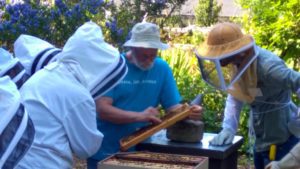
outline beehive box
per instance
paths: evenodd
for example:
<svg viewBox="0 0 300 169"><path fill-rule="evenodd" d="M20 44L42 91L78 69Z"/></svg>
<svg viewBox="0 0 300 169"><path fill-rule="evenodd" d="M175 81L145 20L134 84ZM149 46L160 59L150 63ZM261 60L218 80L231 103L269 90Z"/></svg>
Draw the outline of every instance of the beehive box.
<svg viewBox="0 0 300 169"><path fill-rule="evenodd" d="M127 153L118 153L105 159L98 164L98 169L208 169L208 157L196 156L181 155L173 154L160 153L146 152L129 152Z"/></svg>

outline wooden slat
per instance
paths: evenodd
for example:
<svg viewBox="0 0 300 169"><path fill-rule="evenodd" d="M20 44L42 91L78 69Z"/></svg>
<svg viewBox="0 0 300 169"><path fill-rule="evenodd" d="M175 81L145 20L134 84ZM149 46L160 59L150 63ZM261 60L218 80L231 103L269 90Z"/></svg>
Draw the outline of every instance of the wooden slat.
<svg viewBox="0 0 300 169"><path fill-rule="evenodd" d="M154 125L154 124L144 127L136 131L130 135L121 139L120 142L120 147L121 151L125 151L131 147L139 143L152 135L157 132L164 128L168 128L170 126L174 124L178 121L185 119L190 113L190 108L188 104L183 104L183 105L179 107L175 110L169 113L165 116L162 118L162 122L158 124Z"/></svg>

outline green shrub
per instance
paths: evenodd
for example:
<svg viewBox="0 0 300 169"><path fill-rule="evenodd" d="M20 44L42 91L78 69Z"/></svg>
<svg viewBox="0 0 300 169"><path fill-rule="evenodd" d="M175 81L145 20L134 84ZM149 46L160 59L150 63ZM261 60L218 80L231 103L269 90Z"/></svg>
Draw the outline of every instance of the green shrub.
<svg viewBox="0 0 300 169"><path fill-rule="evenodd" d="M220 128L223 116L222 116L225 100L225 94L221 92L216 90L212 87L207 85L202 79L199 70L197 60L194 54L192 49L172 48L161 52L161 57L168 62L172 70L180 92L185 102L189 102L198 94L204 94L202 104L205 110L203 121L205 124L205 132L219 132Z"/></svg>
<svg viewBox="0 0 300 169"><path fill-rule="evenodd" d="M218 19L219 12L221 11L222 6L217 4L217 1L215 0L198 0L198 4L195 10L196 22L198 25L203 26L210 26L216 23L217 23Z"/></svg>

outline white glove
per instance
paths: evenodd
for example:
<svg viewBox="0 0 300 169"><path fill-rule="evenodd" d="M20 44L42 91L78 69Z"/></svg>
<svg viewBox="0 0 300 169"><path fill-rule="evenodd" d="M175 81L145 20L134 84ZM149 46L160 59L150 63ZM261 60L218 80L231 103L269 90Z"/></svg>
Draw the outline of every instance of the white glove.
<svg viewBox="0 0 300 169"><path fill-rule="evenodd" d="M226 129L226 128L222 130L218 135L213 138L210 142L211 145L218 145L218 146L222 145L231 144L234 138L234 134L230 129Z"/></svg>
<svg viewBox="0 0 300 169"><path fill-rule="evenodd" d="M300 163L299 159L296 159L295 154L294 156L291 152L289 153L282 158L278 163L279 168L282 169L294 169L299 168ZM298 153L299 155L299 152Z"/></svg>
<svg viewBox="0 0 300 169"><path fill-rule="evenodd" d="M265 168L266 169L280 169L280 168L278 164L280 163L276 161L272 161L272 162L268 164Z"/></svg>
<svg viewBox="0 0 300 169"><path fill-rule="evenodd" d="M299 149L300 151L300 143L298 143L292 150L279 161L274 161L267 165L265 169L295 169L300 168L299 165L300 167L299 153L300 155Z"/></svg>

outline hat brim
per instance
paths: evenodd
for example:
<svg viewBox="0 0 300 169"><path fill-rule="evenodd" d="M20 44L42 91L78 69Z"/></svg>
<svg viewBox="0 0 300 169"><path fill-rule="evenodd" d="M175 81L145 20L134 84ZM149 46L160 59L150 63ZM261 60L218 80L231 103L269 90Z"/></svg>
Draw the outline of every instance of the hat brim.
<svg viewBox="0 0 300 169"><path fill-rule="evenodd" d="M131 40L129 40L122 46L127 47L136 47L151 48L164 50L169 48L169 45L161 42L135 42Z"/></svg>
<svg viewBox="0 0 300 169"><path fill-rule="evenodd" d="M229 43L220 45L207 45L207 42L204 42L201 46L198 51L199 55L203 57L216 58L218 58L222 56L233 52L238 50L243 47L249 44L254 42L254 39L249 35L244 35L243 37L239 39Z"/></svg>

